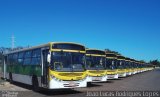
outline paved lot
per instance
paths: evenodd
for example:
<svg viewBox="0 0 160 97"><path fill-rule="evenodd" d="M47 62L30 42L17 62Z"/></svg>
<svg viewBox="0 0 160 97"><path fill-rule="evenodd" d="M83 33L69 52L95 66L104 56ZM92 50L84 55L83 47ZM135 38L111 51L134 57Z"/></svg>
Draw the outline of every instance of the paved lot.
<svg viewBox="0 0 160 97"><path fill-rule="evenodd" d="M2 90L7 90L24 91L26 92L20 92L16 95L18 95L18 97L52 97L84 97L86 96L88 92L95 91L160 91L160 69L155 69L155 70L142 73L131 76L117 80L111 80L107 82L101 83L95 83L90 85L89 87L85 88L80 88L72 90L57 90L47 91L45 90L40 93L33 92L29 86L17 83L13 84L15 85L0 86L1 91ZM2 96L4 95L0 95L0 97ZM26 88L23 88L24 87Z"/></svg>

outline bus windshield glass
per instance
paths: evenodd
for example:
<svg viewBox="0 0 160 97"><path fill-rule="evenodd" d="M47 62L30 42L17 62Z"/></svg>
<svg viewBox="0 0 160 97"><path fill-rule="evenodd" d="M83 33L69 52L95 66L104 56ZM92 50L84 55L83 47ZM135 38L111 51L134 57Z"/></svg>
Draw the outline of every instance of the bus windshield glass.
<svg viewBox="0 0 160 97"><path fill-rule="evenodd" d="M126 68L125 63L125 61L123 60L117 60L117 68L120 69L125 69Z"/></svg>
<svg viewBox="0 0 160 97"><path fill-rule="evenodd" d="M112 69L112 70L117 68L116 64L116 60L114 59L106 59L106 68L108 69Z"/></svg>
<svg viewBox="0 0 160 97"><path fill-rule="evenodd" d="M96 69L100 70L104 70L105 68L105 57L95 56L86 56L86 69L91 70L98 70Z"/></svg>
<svg viewBox="0 0 160 97"><path fill-rule="evenodd" d="M66 52L60 51L62 52L52 52L51 59L51 63L50 67L52 70L65 72L66 70L66 72L71 71L84 71L85 69L85 54L81 53L70 52Z"/></svg>
<svg viewBox="0 0 160 97"><path fill-rule="evenodd" d="M128 69L132 68L132 65L130 61L126 61L126 68L128 68Z"/></svg>

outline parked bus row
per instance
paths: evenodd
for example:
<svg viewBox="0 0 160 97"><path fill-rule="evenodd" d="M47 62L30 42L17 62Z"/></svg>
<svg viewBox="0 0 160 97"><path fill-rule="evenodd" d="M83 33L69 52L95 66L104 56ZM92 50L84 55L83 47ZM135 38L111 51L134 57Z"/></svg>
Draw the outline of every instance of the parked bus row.
<svg viewBox="0 0 160 97"><path fill-rule="evenodd" d="M34 90L38 91L41 86L41 88L52 89L77 88L80 87L87 87L87 84L94 82L104 82L110 79L117 79L121 77L124 77L151 70L154 68L151 65L125 57L121 55L115 54L110 52L106 52L102 50L92 49L86 49L86 47L80 44L75 43L57 42L51 42L49 43L29 48L14 51L4 54L4 61L2 67L3 71L2 69L3 78L9 80L11 83L15 81L16 82L24 83L25 84L32 85Z"/></svg>

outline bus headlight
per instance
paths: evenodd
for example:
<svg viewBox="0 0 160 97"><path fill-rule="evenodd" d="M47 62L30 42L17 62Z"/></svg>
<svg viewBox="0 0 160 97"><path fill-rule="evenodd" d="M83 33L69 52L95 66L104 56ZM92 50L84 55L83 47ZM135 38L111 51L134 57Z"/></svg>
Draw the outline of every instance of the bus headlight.
<svg viewBox="0 0 160 97"><path fill-rule="evenodd" d="M51 79L53 79L57 81L63 81L57 78L53 75L50 75Z"/></svg>

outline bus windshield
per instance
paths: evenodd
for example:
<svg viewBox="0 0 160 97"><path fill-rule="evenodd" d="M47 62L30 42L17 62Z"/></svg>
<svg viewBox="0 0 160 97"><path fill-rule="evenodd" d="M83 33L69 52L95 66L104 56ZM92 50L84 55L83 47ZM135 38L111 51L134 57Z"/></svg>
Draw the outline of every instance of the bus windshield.
<svg viewBox="0 0 160 97"><path fill-rule="evenodd" d="M126 68L124 60L117 60L117 68L120 69L125 69Z"/></svg>
<svg viewBox="0 0 160 97"><path fill-rule="evenodd" d="M50 67L52 70L68 72L69 71L84 71L85 69L85 54L81 53L70 52L66 52L60 51L62 52L52 52L51 59L51 63Z"/></svg>
<svg viewBox="0 0 160 97"><path fill-rule="evenodd" d="M126 63L127 68L133 68L132 65L132 63L128 61Z"/></svg>
<svg viewBox="0 0 160 97"><path fill-rule="evenodd" d="M98 70L96 69L100 70L104 70L105 68L105 57L95 56L86 56L86 69L91 70Z"/></svg>
<svg viewBox="0 0 160 97"><path fill-rule="evenodd" d="M112 59L106 59L106 67L107 69L111 69L112 70L117 68L116 64L116 60Z"/></svg>

